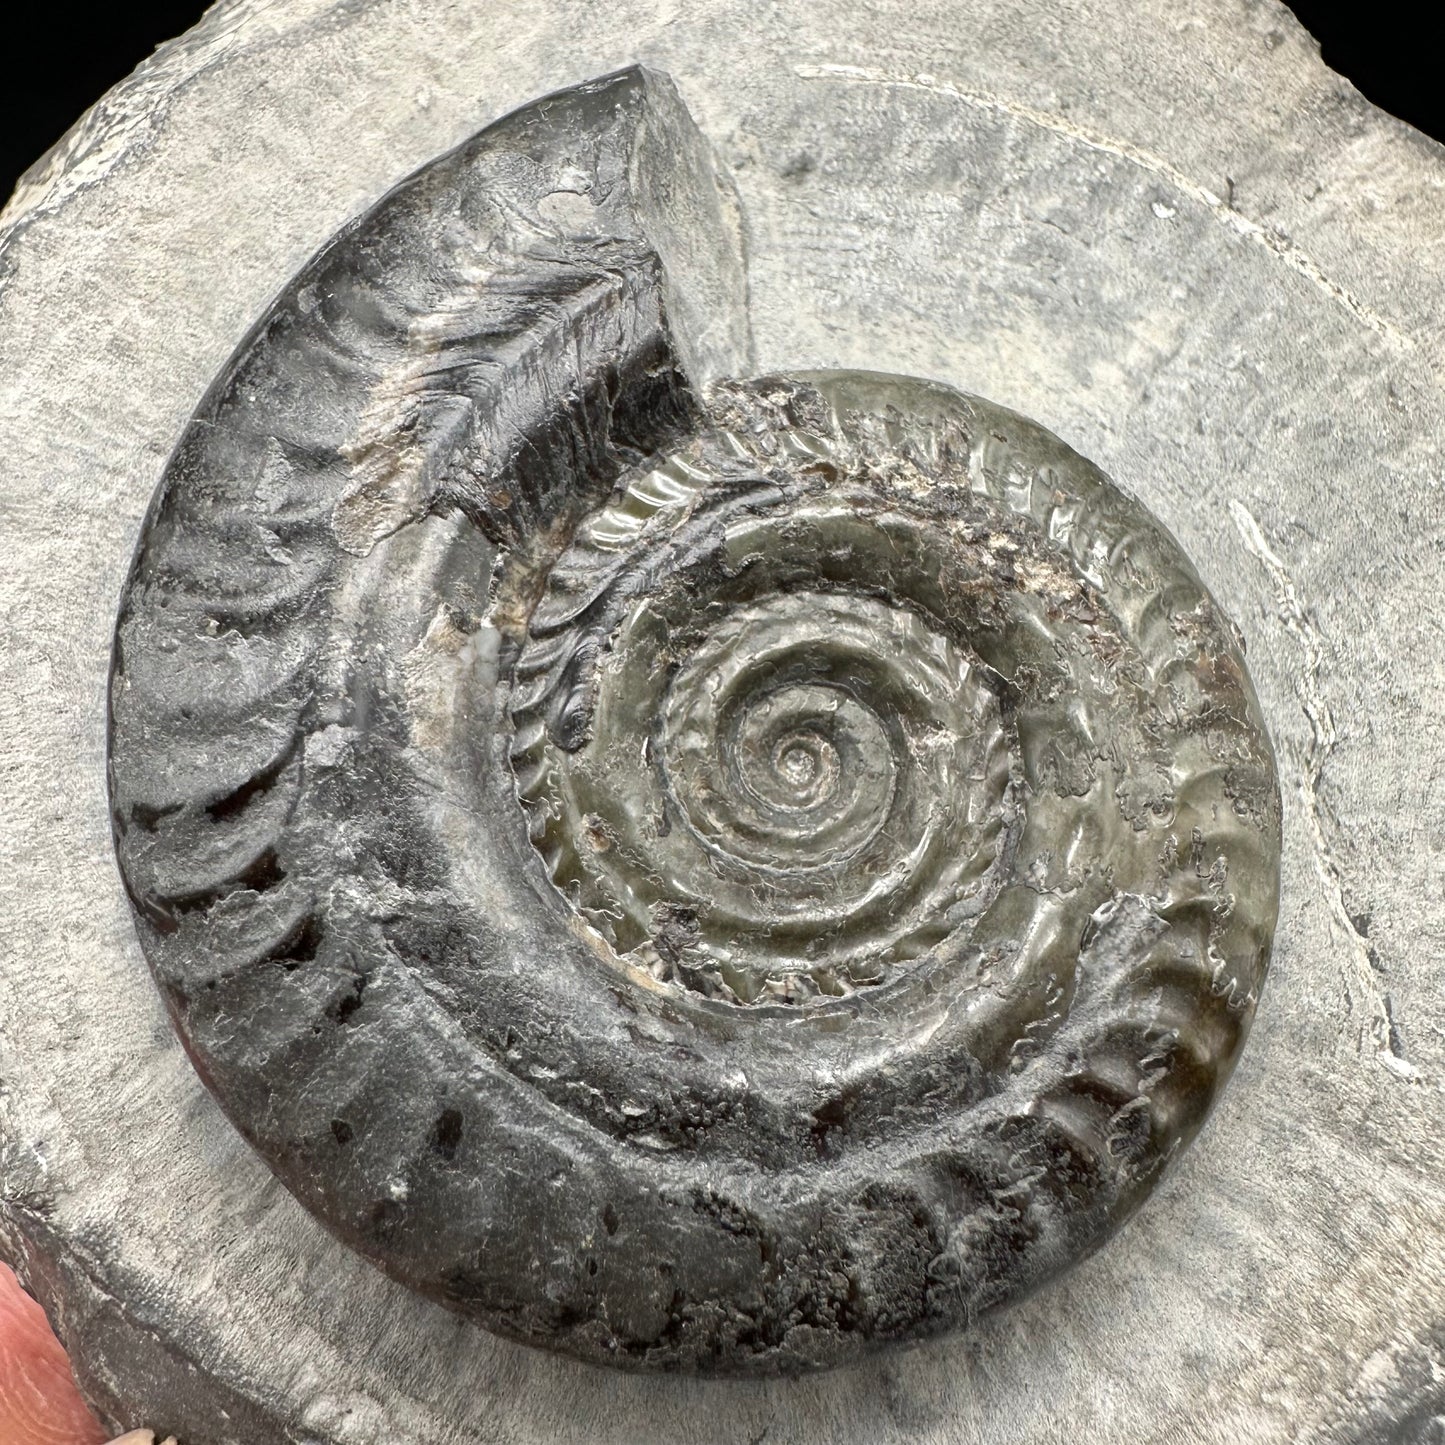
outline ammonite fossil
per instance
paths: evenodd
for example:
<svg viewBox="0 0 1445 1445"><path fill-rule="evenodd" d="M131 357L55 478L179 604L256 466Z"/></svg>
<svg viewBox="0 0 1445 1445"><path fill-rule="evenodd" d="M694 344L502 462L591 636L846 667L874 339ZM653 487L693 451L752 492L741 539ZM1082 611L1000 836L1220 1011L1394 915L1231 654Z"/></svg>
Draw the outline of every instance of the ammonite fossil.
<svg viewBox="0 0 1445 1445"><path fill-rule="evenodd" d="M118 848L149 960L197 1069L276 1174L333 1231L400 1279L508 1336L621 1366L732 1372L798 1370L957 1327L1035 1287L1097 1245L1133 1210L1198 1126L1237 1056L1266 966L1276 911L1279 808L1273 764L1236 635L1167 531L1087 462L1027 419L934 383L853 372L752 377L738 299L746 283L728 194L665 79L633 70L549 98L502 121L404 184L324 250L276 301L199 408L158 492L121 613L113 673L112 794Z"/></svg>

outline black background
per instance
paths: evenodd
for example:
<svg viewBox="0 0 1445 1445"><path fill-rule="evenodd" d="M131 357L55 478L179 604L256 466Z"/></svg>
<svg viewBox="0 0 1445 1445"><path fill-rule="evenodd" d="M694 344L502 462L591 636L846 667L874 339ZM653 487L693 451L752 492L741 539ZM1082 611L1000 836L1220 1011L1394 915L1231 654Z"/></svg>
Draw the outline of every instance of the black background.
<svg viewBox="0 0 1445 1445"><path fill-rule="evenodd" d="M21 172L38 159L103 92L127 74L159 44L194 24L207 6L202 0L102 0L93 9L42 0L9 0L21 14L0 24L0 39L13 66L0 93L0 199L8 196ZM1445 141L1445 8L1439 0L1295 0L1291 7L1321 42L1325 61L1350 79L1371 101ZM1270 0L1237 0L1242 6Z"/></svg>

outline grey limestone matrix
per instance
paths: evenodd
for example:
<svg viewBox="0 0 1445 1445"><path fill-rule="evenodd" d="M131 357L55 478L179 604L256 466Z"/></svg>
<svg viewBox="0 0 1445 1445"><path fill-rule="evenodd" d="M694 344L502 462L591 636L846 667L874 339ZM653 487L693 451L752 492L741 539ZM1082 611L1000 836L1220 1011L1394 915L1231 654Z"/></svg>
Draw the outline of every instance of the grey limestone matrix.
<svg viewBox="0 0 1445 1445"><path fill-rule="evenodd" d="M119 615L111 679L111 798L116 844L146 956L193 1063L238 1129L312 1215L402 1283L512 1339L635 1370L791 1374L963 1326L1043 1285L1110 1236L1194 1135L1240 1052L1268 961L1278 906L1280 803L1273 756L1235 631L1168 530L1088 462L1025 416L941 385L863 370L756 373L738 203L668 79L636 67L528 104L420 171L325 245L258 322L195 412L154 499Z"/></svg>

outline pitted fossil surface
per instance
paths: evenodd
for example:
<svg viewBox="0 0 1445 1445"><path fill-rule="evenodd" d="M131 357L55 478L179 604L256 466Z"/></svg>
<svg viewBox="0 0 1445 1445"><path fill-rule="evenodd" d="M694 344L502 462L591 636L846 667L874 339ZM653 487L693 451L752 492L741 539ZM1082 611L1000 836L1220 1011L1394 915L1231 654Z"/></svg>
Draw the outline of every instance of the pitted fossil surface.
<svg viewBox="0 0 1445 1445"><path fill-rule="evenodd" d="M955 1329L1036 1287L1103 1242L1198 1127L1238 1055L1264 974L1276 915L1280 817L1273 761L1236 635L1167 531L1095 468L1027 418L932 383L853 372L747 377L745 337L717 300L742 291L727 194L667 82L632 70L520 110L405 184L328 246L290 286L211 389L158 493L122 610L115 651L111 777L117 845L149 962L201 1075L277 1175L332 1230L399 1279L509 1337L628 1368L764 1374L837 1364L873 1347Z"/></svg>

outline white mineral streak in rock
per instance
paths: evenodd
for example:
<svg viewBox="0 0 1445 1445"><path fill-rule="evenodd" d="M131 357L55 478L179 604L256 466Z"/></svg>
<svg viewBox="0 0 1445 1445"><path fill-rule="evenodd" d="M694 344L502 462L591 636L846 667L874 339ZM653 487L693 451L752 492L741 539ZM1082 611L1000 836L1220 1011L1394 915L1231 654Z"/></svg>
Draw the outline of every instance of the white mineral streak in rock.
<svg viewBox="0 0 1445 1445"><path fill-rule="evenodd" d="M1445 430L1445 154L1332 76L1288 11L1269 0L879 0L707 0L457 7L428 0L244 0L221 6L93 110L0 215L0 491L7 519L0 585L0 891L0 1253L23 1264L73 1351L85 1390L113 1425L145 1418L194 1445L257 1445L279 1414L316 1445L585 1442L589 1445L862 1445L1180 1441L1416 1445L1445 1416L1445 1018L1439 989L1445 772L1440 446ZM1094 460L1171 527L1244 633L1286 794L1284 893L1273 966L1244 1062L1199 1142L1124 1234L1072 1275L970 1337L802 1382L704 1383L616 1376L499 1342L409 1295L336 1244L280 1189L219 1114L175 1040L146 972L113 863L104 785L104 700L116 601L159 470L207 384L276 291L341 224L430 157L534 97L639 60L670 74L742 198L758 368L861 367L934 377L1026 412ZM119 1160L108 1146L120 1120L142 1118L139 1149ZM156 1407L189 1390L184 1422Z"/></svg>

